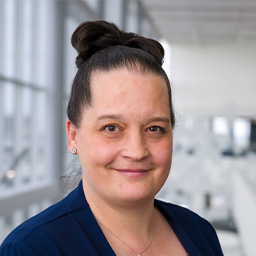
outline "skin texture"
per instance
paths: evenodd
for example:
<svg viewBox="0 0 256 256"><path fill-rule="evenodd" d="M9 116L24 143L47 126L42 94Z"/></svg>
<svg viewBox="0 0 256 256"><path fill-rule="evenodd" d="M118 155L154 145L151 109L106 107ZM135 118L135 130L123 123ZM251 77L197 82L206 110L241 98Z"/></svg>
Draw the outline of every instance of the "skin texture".
<svg viewBox="0 0 256 256"><path fill-rule="evenodd" d="M85 108L79 128L75 127L67 120L67 129L69 149L76 147L82 167L85 195L93 200L101 200L117 206L140 203L152 200L163 185L168 176L171 167L172 149L172 131L167 90L165 81L159 76L139 70L130 70L123 68L108 72L98 71L93 73L91 81L92 103L90 107Z"/></svg>
<svg viewBox="0 0 256 256"><path fill-rule="evenodd" d="M69 150L76 147L83 173L83 187L86 199L107 240L117 255L128 256L141 252L148 248L144 255L185 256L186 252L162 214L154 206L154 198L165 182L170 172L172 157L172 127L170 119L170 113L167 86L165 80L159 76L137 68L133 69L122 68L106 72L98 71L93 73L91 79L92 104L84 109L79 127L72 125L68 119L66 124Z"/></svg>

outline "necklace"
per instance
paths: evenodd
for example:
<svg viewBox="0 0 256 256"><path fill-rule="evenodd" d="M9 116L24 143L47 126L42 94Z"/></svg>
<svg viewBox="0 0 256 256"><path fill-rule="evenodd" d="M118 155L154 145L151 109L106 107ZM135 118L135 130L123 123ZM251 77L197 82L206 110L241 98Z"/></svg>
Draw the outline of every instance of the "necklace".
<svg viewBox="0 0 256 256"><path fill-rule="evenodd" d="M136 252L131 246L121 239L105 226L97 219L98 222L111 234L117 239L127 246L128 248L134 252L136 256L141 256L142 254L143 253L147 251L153 242L154 241L155 231L156 226L155 221L155 217L154 220L154 229L152 238L150 242L146 247L146 248L139 253Z"/></svg>

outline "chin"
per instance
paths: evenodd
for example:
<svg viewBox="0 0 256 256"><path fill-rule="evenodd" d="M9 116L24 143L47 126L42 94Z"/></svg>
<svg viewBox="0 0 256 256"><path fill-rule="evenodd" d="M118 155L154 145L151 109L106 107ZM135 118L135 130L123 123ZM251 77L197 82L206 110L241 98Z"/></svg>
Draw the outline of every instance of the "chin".
<svg viewBox="0 0 256 256"><path fill-rule="evenodd" d="M121 192L119 193L120 197L120 201L122 201L127 204L129 202L133 204L136 203L149 202L154 200L154 196L157 194L152 191L144 191L136 189L135 189L131 191L127 191L122 193Z"/></svg>

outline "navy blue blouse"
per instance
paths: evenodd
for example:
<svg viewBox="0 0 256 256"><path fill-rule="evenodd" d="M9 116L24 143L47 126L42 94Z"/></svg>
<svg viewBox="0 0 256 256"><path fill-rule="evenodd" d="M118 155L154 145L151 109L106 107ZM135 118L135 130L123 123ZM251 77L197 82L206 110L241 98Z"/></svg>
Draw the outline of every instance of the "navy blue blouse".
<svg viewBox="0 0 256 256"><path fill-rule="evenodd" d="M52 206L35 216L26 221L9 234L0 247L0 256L100 256L104 255L111 256L116 256L96 221L85 198L81 181L79 186L66 197L58 203ZM215 231L209 222L187 209L176 205L155 200L155 205L164 215L173 229L183 246L190 256L222 256L223 254Z"/></svg>

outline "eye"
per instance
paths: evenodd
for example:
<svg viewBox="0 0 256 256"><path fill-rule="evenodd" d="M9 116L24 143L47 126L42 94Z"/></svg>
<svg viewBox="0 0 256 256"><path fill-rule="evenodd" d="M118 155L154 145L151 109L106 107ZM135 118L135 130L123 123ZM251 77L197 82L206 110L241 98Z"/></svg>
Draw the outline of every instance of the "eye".
<svg viewBox="0 0 256 256"><path fill-rule="evenodd" d="M114 133L119 131L120 129L115 125L109 124L111 125L108 125L104 126L102 130L103 130L110 133Z"/></svg>
<svg viewBox="0 0 256 256"><path fill-rule="evenodd" d="M165 129L159 126L152 126L150 127L146 130L152 133L164 133L165 131Z"/></svg>

